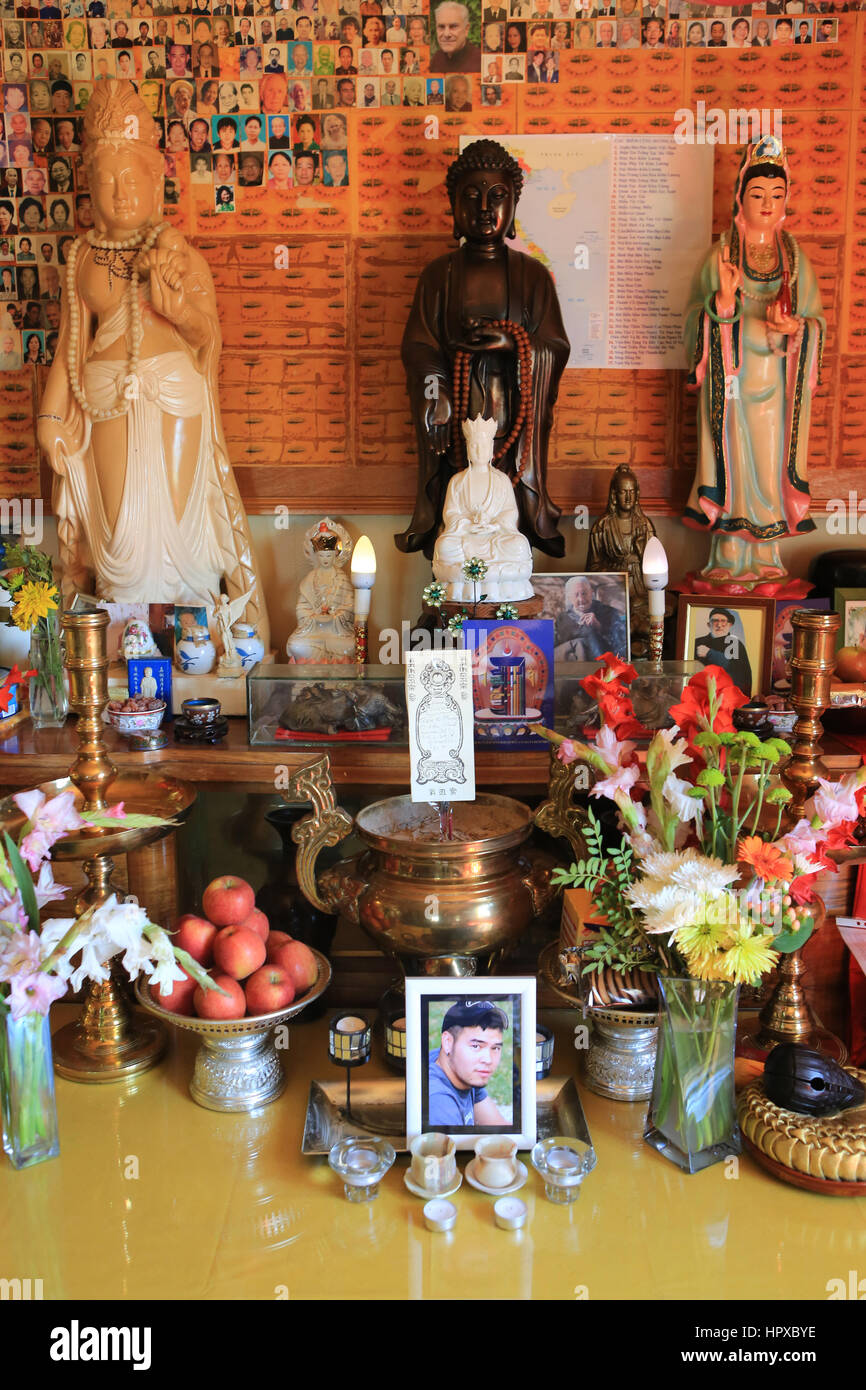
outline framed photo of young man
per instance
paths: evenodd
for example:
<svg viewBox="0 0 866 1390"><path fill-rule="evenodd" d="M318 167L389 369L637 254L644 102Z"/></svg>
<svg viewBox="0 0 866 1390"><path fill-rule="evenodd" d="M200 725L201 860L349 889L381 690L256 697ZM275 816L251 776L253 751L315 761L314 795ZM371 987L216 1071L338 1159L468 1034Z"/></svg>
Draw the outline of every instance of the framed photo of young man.
<svg viewBox="0 0 866 1390"><path fill-rule="evenodd" d="M444 1132L453 1137L459 1149L473 1149L478 1138L485 1135L505 1135L515 1139L521 1149L531 1148L536 1138L536 981L534 977L498 977L486 981L475 977L463 980L440 977L406 978L406 1079L407 1139L426 1132Z"/></svg>

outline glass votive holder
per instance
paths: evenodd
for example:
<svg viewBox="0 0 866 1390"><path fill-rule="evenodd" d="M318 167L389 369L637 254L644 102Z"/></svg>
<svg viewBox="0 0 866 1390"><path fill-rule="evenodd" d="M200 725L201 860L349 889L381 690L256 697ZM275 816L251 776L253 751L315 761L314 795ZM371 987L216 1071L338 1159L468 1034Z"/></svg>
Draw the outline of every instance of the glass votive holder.
<svg viewBox="0 0 866 1390"><path fill-rule="evenodd" d="M537 1142L531 1152L530 1158L533 1166L544 1180L546 1197L552 1202L559 1204L567 1204L577 1200L584 1177L594 1168L597 1160L594 1149L582 1141L573 1137L556 1136Z"/></svg>
<svg viewBox="0 0 866 1390"><path fill-rule="evenodd" d="M385 1061L394 1070L405 1074L406 1066L406 1022L405 1015L391 1018L386 1017L384 1025L384 1037Z"/></svg>
<svg viewBox="0 0 866 1390"><path fill-rule="evenodd" d="M367 1202L377 1197L379 1184L395 1161L395 1150L388 1141L375 1137L350 1137L337 1142L330 1150L328 1160L331 1167L343 1180L345 1196L351 1202Z"/></svg>
<svg viewBox="0 0 866 1390"><path fill-rule="evenodd" d="M536 1072L537 1080L546 1077L550 1072L552 1067L554 1050L554 1036L552 1030L541 1024L536 1024Z"/></svg>
<svg viewBox="0 0 866 1390"><path fill-rule="evenodd" d="M329 1026L329 1054L333 1062L343 1067L350 1068L362 1065L369 1060L371 1053L371 1043L372 1027L370 1021L363 1015L347 1013L334 1015Z"/></svg>

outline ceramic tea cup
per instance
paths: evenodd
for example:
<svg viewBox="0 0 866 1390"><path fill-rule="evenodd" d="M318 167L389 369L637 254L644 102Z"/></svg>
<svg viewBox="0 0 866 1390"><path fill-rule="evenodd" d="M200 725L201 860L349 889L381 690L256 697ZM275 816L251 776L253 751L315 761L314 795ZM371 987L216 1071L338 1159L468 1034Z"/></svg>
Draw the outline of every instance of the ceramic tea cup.
<svg viewBox="0 0 866 1390"><path fill-rule="evenodd" d="M456 1177L456 1143L448 1135L430 1132L416 1136L410 1143L410 1176L416 1185L431 1193L441 1192L452 1186Z"/></svg>
<svg viewBox="0 0 866 1390"><path fill-rule="evenodd" d="M475 1173L479 1181L487 1187L496 1188L508 1187L515 1179L516 1167L517 1141L506 1136L485 1136L478 1140L475 1147Z"/></svg>

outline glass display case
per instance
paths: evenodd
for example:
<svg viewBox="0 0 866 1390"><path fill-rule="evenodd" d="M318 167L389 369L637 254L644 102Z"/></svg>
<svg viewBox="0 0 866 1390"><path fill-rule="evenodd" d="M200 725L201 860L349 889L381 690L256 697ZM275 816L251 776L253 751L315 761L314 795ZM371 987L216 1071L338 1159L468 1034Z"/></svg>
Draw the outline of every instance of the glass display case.
<svg viewBox="0 0 866 1390"><path fill-rule="evenodd" d="M403 665L316 665L302 663L279 665L258 664L247 675L249 741L251 745L304 746L344 742L406 744L406 709Z"/></svg>

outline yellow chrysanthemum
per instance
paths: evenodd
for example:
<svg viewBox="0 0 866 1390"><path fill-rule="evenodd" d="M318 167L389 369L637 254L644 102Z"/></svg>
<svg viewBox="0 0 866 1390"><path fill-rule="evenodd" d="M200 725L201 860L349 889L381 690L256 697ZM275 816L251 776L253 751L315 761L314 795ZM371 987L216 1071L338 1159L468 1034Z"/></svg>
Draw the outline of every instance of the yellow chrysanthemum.
<svg viewBox="0 0 866 1390"><path fill-rule="evenodd" d="M685 959L689 975L696 979L704 981L728 981L729 977L723 970L722 965L724 957L721 952L713 956L701 957L695 956Z"/></svg>
<svg viewBox="0 0 866 1390"><path fill-rule="evenodd" d="M23 585L15 595L16 601L12 611L13 622L21 630L31 630L39 619L45 618L52 611L57 610L57 587L43 582L30 582Z"/></svg>
<svg viewBox="0 0 866 1390"><path fill-rule="evenodd" d="M728 946L731 940L731 928L725 921L705 921L690 926L679 928L673 939L676 946L687 958L691 971L694 962L708 962L721 950Z"/></svg>
<svg viewBox="0 0 866 1390"><path fill-rule="evenodd" d="M732 944L719 958L719 967L725 977L735 984L757 984L765 973L774 967L778 961L779 953L771 948L769 944L773 939L770 933L754 934L750 928L742 928L734 933Z"/></svg>

